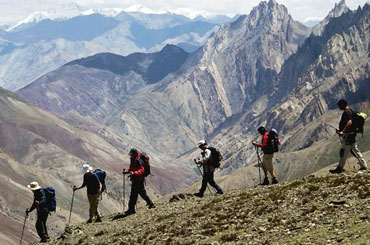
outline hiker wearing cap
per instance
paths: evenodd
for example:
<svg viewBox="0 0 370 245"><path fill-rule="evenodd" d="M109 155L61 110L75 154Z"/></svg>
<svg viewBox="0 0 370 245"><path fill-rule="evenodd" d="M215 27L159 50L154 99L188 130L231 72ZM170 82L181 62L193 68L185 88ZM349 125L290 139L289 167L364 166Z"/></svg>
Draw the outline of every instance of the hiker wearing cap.
<svg viewBox="0 0 370 245"><path fill-rule="evenodd" d="M194 194L195 196L199 197L203 197L205 191L208 183L213 187L216 189L216 193L219 194L223 194L223 190L220 187L220 186L215 183L214 178L214 174L215 168L211 163L211 150L209 149L207 144L205 140L200 140L198 143L198 147L202 150L201 154L201 158L195 159L194 160L195 163L203 166L203 175L202 184L200 189L199 192Z"/></svg>
<svg viewBox="0 0 370 245"><path fill-rule="evenodd" d="M329 172L334 174L343 172L346 161L350 152L358 159L358 163L360 166L360 170L368 170L367 164L363 156L357 146L356 139L356 132L353 126L354 122L353 122L355 114L353 110L349 107L347 101L342 99L337 102L339 109L343 111L339 124L339 128L336 133L339 135L341 143L340 154L340 158L339 163L335 170L329 170Z"/></svg>
<svg viewBox="0 0 370 245"><path fill-rule="evenodd" d="M83 179L83 184L79 187L74 186L73 189L75 191L82 188L87 187L87 195L90 206L89 213L89 218L87 222L87 223L91 223L94 217L96 216L96 222L101 222L101 219L100 214L98 210L99 198L102 191L102 184L99 180L98 176L92 172L93 168L88 164L84 164L83 167L84 174Z"/></svg>
<svg viewBox="0 0 370 245"><path fill-rule="evenodd" d="M128 210L125 213L125 215L130 215L136 213L135 208L137 201L139 195L146 201L148 208L154 208L155 206L152 201L147 194L145 187L145 178L144 171L145 173L144 164L140 158L141 154L137 149L133 148L129 151L130 163L129 169L123 170L123 174L128 174L130 179L132 183Z"/></svg>
<svg viewBox="0 0 370 245"><path fill-rule="evenodd" d="M262 185L269 185L268 173L271 173L270 174L272 178L272 184L277 184L278 182L275 175L273 165L273 157L274 151L270 149L272 147L268 147L269 136L269 132L265 129L266 128L262 126L257 129L257 130L260 135L262 135L262 140L261 144L260 144L255 141L252 142L253 145L261 148L264 154L263 153L262 167L265 177L263 182ZM273 131L274 129L270 130Z"/></svg>
<svg viewBox="0 0 370 245"><path fill-rule="evenodd" d="M35 209L37 210L36 230L41 240L40 242L47 242L49 238L49 235L48 235L46 223L49 213L47 206L46 194L45 193L42 189L38 182L31 182L27 187L33 192L34 196L34 198L32 206L28 209L26 211L27 214L31 212Z"/></svg>

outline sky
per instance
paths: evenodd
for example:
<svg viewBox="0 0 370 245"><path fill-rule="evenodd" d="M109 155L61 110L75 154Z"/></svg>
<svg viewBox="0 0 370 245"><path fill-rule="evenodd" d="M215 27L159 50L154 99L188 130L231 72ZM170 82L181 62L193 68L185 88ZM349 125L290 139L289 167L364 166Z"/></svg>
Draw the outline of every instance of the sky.
<svg viewBox="0 0 370 245"><path fill-rule="evenodd" d="M97 8L120 8L124 9L136 4L142 5L155 11L163 11L184 8L202 10L207 12L225 14L232 16L235 14L248 14L254 6L257 6L262 0L181 0L118 0L0 0L0 25L9 24L13 24L24 19L33 12L55 7L59 5L73 2L83 6L87 6ZM276 0L277 2L286 6L294 19L299 21L304 22L310 19L319 20L323 19L339 0ZM356 9L359 5L362 6L370 0L346 0L347 6L351 9Z"/></svg>

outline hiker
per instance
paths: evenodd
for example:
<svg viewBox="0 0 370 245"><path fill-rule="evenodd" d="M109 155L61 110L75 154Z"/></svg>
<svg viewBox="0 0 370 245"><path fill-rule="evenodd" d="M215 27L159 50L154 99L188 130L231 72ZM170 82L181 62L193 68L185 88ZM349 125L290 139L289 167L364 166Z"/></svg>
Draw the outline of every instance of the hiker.
<svg viewBox="0 0 370 245"><path fill-rule="evenodd" d="M202 198L207 187L208 182L212 187L216 188L216 194L222 195L223 194L223 190L215 183L214 178L214 174L215 168L211 163L211 151L205 140L200 140L198 143L198 147L202 150L201 155L203 157L194 160L195 163L203 166L203 175L202 184L200 189L199 192L193 195Z"/></svg>
<svg viewBox="0 0 370 245"><path fill-rule="evenodd" d="M32 182L26 187L28 188L33 192L34 196L33 204L30 208L25 211L27 215L35 209L37 210L36 230L40 238L42 243L46 242L49 240L49 236L47 230L46 222L49 214L49 211L47 207L47 201L45 191L43 191L41 187L38 183L39 182Z"/></svg>
<svg viewBox="0 0 370 245"><path fill-rule="evenodd" d="M367 164L365 160L357 146L356 139L356 133L353 127L354 112L348 105L347 100L342 99L337 102L339 109L343 111L339 125L339 129L336 131L340 138L341 145L340 152L340 158L339 163L336 169L329 170L329 172L334 174L343 172L346 161L350 152L358 159L358 163L360 166L360 170L368 170Z"/></svg>
<svg viewBox="0 0 370 245"><path fill-rule="evenodd" d="M262 185L269 185L269 181L268 174L269 172L272 178L272 184L277 184L278 182L275 175L273 167L273 157L274 151L270 149L272 147L268 147L269 135L269 133L264 126L260 126L257 130L260 135L262 135L262 143L260 144L255 141L252 142L253 145L261 148L264 154L263 156L262 167L265 177L263 182Z"/></svg>
<svg viewBox="0 0 370 245"><path fill-rule="evenodd" d="M84 172L83 181L83 182L81 186L77 188L76 186L73 187L73 191L75 191L85 187L86 185L87 189L87 195L90 206L89 211L89 218L87 222L87 223L91 223L92 222L94 217L96 216L96 218L95 222L100 222L102 221L98 209L99 200L102 190L102 184L99 180L98 176L97 175L93 173L93 168L88 164L84 164L82 167Z"/></svg>
<svg viewBox="0 0 370 245"><path fill-rule="evenodd" d="M128 210L124 214L125 216L135 214L135 208L137 201L139 195L145 200L149 209L156 208L152 201L147 194L145 187L145 178L144 171L145 173L144 164L145 164L141 158L141 153L137 149L133 148L129 151L130 163L129 169L123 170L123 174L128 174L130 179L132 183Z"/></svg>

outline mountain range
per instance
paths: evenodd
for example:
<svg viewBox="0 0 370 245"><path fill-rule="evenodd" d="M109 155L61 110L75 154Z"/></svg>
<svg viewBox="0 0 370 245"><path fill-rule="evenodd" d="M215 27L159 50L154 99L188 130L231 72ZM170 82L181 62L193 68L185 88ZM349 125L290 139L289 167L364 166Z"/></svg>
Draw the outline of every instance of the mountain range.
<svg viewBox="0 0 370 245"><path fill-rule="evenodd" d="M90 12L84 14L67 18L44 19L40 18L35 20L31 18L18 26L8 31L0 30L0 86L12 90L16 90L27 85L42 75L47 73L72 60L103 52L110 52L122 55L126 55L136 52L153 52L161 50L167 44L175 44L191 52L200 47L206 39L219 25L216 20L225 21L233 20L225 16L213 16L209 22L204 18L190 19L184 16L173 14L146 14L134 12L105 15L96 11Z"/></svg>
<svg viewBox="0 0 370 245"><path fill-rule="evenodd" d="M187 187L197 178L191 160L200 154L195 142L203 138L221 150L224 155L223 169L217 172L218 179L225 190L258 184L258 171L255 167L256 153L250 142L256 138L256 128L261 125L278 130L283 141L282 152L276 156L276 172L280 182L308 175L337 162L335 129L340 116L335 103L341 98L345 98L359 110L370 113L369 81L370 5L366 4L355 11L349 10L343 1L337 4L325 20L313 28L309 28L292 19L287 9L273 0L259 3L248 15L241 15L236 21L222 25L206 39L202 47L191 53L171 44L154 53L134 53L126 56L110 53L102 53L72 61L42 76L34 82L17 91L18 96L2 89L2 126L11 124L13 131L5 127L1 132L7 132L3 138L0 148L6 157L15 159L19 167L25 162L37 171L49 161L55 164L55 184L63 190L62 206L68 206L67 185L78 180L78 166L86 160L108 170L114 181L119 182L121 154L127 152L131 145L149 152L153 159L153 165L158 173L148 186L153 187L151 194L165 195L175 189ZM108 194L112 205L119 209L119 183ZM21 221L20 210L7 210L8 217L15 215L13 220ZM70 175L57 174L62 167L69 168ZM31 174L23 178L20 188L30 179ZM76 217L80 217L84 210L76 210ZM365 144L363 150L370 151L369 144ZM26 136L14 134L25 131ZM44 185L48 182L40 175ZM12 203L6 203L5 207L11 207ZM2 200L18 200L8 198ZM66 158L71 161L61 161Z"/></svg>

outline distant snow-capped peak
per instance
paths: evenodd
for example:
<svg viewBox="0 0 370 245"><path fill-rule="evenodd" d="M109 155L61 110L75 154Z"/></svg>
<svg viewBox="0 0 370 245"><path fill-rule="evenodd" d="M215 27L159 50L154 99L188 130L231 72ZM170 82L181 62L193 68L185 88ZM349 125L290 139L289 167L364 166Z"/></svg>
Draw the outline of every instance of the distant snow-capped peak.
<svg viewBox="0 0 370 245"><path fill-rule="evenodd" d="M234 15L230 15L217 13L213 13L205 11L206 10L187 8L180 8L169 10L168 9L164 10L162 9L158 10L154 10L146 7L141 4L136 4L124 9L122 9L126 12L138 12L148 14L175 14L185 16L191 19L193 19L200 16L205 18L208 19L221 15L225 15L231 17L235 16Z"/></svg>
<svg viewBox="0 0 370 245"><path fill-rule="evenodd" d="M67 19L83 15L89 15L97 13L104 15L113 17L120 13L124 9L115 8L93 9L95 8L86 7L73 3L63 4L57 7L45 9L47 10L37 11L31 14L27 17L21 21L7 29L7 31L11 31L22 24L35 23L39 22L45 19L49 19L53 20L60 19Z"/></svg>

